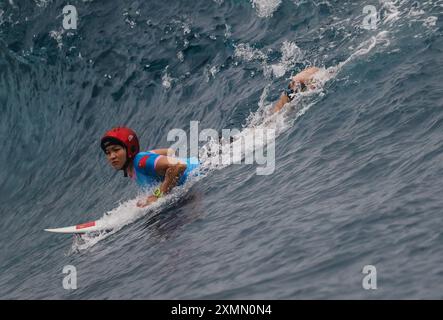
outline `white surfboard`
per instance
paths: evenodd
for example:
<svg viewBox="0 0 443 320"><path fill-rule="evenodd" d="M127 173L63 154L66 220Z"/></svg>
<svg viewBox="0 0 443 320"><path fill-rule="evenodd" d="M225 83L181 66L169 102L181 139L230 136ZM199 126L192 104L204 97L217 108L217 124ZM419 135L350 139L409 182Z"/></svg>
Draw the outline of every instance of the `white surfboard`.
<svg viewBox="0 0 443 320"><path fill-rule="evenodd" d="M56 233L73 234L90 233L88 232L100 231L105 229L101 222L98 220L94 221L88 222L81 224L61 228L49 229L44 229L44 231Z"/></svg>

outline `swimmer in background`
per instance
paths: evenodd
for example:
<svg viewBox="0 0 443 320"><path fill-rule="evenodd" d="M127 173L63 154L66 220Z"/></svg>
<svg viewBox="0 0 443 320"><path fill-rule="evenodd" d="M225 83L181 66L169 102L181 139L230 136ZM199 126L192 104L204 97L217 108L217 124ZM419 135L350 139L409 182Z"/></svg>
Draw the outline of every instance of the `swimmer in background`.
<svg viewBox="0 0 443 320"><path fill-rule="evenodd" d="M308 67L293 77L286 90L282 94L279 99L274 106L273 111L275 113L281 110L285 104L293 100L296 93L300 92L304 92L309 89L316 89L315 84L314 76L320 69L316 67Z"/></svg>

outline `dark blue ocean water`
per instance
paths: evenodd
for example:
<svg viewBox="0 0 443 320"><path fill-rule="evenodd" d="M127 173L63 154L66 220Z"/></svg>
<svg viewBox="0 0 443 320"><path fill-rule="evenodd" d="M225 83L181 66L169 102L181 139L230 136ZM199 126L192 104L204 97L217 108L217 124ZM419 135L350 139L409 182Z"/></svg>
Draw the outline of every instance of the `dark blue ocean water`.
<svg viewBox="0 0 443 320"><path fill-rule="evenodd" d="M0 0L0 246L0 298L7 299L334 299L443 298L443 138L443 80L442 1L311 1L286 0L100 1L70 1L78 10L78 29L65 31L62 24L64 0ZM275 147L275 171L269 175L257 175L258 164L211 167L200 177L151 210L138 210L134 203L140 194L133 182L110 169L98 144L104 131L116 125L130 125L139 135L143 150L171 145L166 136L174 128L189 130L190 121L199 121L200 129L248 128L277 128ZM297 98L293 104L275 118L266 113L288 82L288 78L311 64L326 69L323 86ZM66 226L111 216L120 226L113 232L80 242L69 236L43 232L45 228ZM62 269L68 264L77 268L77 290L64 290ZM377 267L377 290L365 290L362 286L364 265ZM374 5L380 17L375 29L363 29L365 5Z"/></svg>

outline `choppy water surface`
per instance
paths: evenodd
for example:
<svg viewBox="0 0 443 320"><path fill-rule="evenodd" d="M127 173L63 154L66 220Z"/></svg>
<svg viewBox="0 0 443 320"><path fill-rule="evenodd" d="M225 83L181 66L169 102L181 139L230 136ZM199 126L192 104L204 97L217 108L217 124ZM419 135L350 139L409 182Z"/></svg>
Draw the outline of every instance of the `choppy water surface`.
<svg viewBox="0 0 443 320"><path fill-rule="evenodd" d="M64 1L38 0L31 1L5 0L0 3L0 163L4 164L0 176L0 297L8 299L315 299L335 299L442 298L442 232L443 120L442 1L300 1L296 0L92 1L71 1L78 11L78 30L65 30L62 25ZM100 136L113 125L128 125L139 134L143 150L168 146L167 133L174 128L190 130L190 121L199 121L199 129L240 129L239 137L246 138L259 129L276 129L275 145L245 145L248 152L275 147L275 169L271 175L257 175L259 164L215 165L203 157L202 174L153 207L142 211L135 206L139 192L134 184L109 168L99 147ZM270 110L291 76L312 64L323 68L319 89L298 96L284 112L271 116ZM109 233L75 242L70 236L45 233L44 228L66 226L97 219L119 226ZM74 265L78 273L78 290L63 290L63 266ZM363 266L374 265L377 269L377 290L362 289ZM380 17L374 30L363 29L365 5L374 5ZM202 156L210 145L200 144Z"/></svg>

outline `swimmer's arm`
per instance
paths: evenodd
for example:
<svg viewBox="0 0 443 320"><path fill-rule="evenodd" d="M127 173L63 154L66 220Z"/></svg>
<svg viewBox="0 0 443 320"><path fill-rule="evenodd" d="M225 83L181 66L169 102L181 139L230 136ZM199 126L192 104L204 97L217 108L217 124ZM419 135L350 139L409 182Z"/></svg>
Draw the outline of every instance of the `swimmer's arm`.
<svg viewBox="0 0 443 320"><path fill-rule="evenodd" d="M319 68L315 67L308 67L293 77L288 87L293 89L295 88L297 83L301 83L308 86L308 82L313 78L314 74L320 70ZM285 92L283 92L280 98L275 105L273 111L274 113L279 111L284 105L290 101L288 97ZM311 89L315 89L315 86L311 86Z"/></svg>
<svg viewBox="0 0 443 320"><path fill-rule="evenodd" d="M163 149L158 149L150 150L151 152L165 156L174 156L175 154L175 150L170 148L161 148Z"/></svg>
<svg viewBox="0 0 443 320"><path fill-rule="evenodd" d="M285 92L284 91L275 105L273 111L274 113L279 111L285 104L289 102L289 99Z"/></svg>
<svg viewBox="0 0 443 320"><path fill-rule="evenodd" d="M292 78L292 81L301 83L306 84L307 84L308 81L312 79L313 75L320 70L319 68L315 67L310 67L302 71L296 75Z"/></svg>

